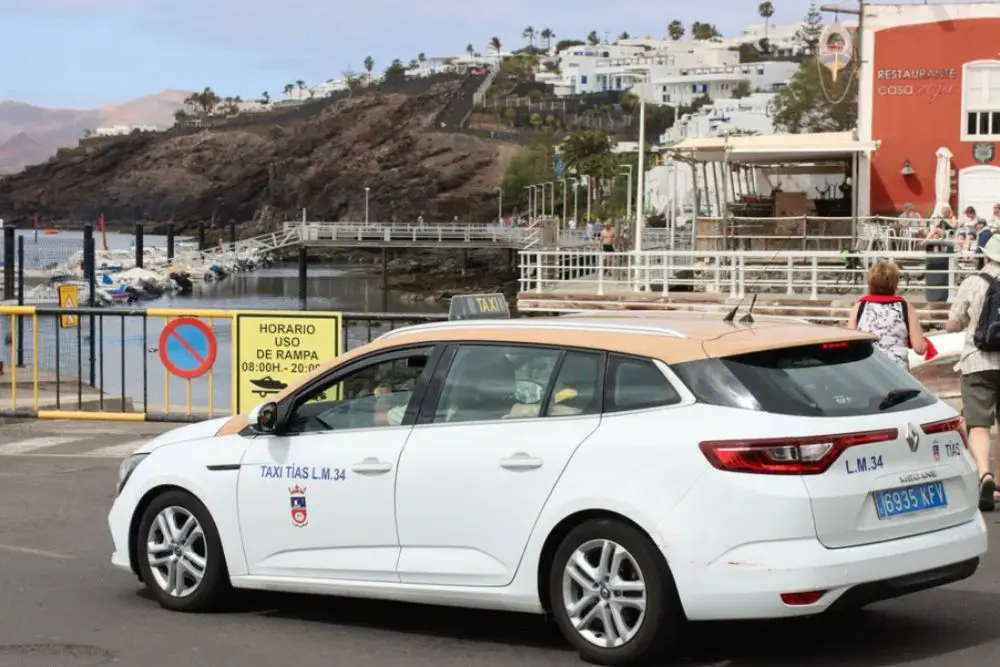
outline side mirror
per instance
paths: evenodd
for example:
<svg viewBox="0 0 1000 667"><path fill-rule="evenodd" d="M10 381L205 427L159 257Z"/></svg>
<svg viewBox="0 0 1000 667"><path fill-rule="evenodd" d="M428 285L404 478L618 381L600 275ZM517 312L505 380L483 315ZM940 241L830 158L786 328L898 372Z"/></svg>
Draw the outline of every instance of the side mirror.
<svg viewBox="0 0 1000 667"><path fill-rule="evenodd" d="M273 402L266 402L255 407L251 410L248 416L248 423L253 430L258 433L273 433L276 429L278 418L277 404Z"/></svg>

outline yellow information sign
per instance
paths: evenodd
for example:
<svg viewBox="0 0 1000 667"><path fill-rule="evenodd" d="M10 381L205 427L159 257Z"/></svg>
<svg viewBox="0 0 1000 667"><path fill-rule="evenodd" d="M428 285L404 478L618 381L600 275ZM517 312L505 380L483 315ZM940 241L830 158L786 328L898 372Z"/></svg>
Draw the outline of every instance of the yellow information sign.
<svg viewBox="0 0 1000 667"><path fill-rule="evenodd" d="M338 312L308 312L285 311L257 312L238 312L234 317L234 393L237 412L242 412L271 399L296 379L311 372L343 352L342 327L342 314Z"/></svg>
<svg viewBox="0 0 1000 667"><path fill-rule="evenodd" d="M61 308L77 308L79 304L79 285L64 284L58 286L58 295L59 303ZM73 328L79 326L79 317L75 314L62 314L60 317L60 328Z"/></svg>

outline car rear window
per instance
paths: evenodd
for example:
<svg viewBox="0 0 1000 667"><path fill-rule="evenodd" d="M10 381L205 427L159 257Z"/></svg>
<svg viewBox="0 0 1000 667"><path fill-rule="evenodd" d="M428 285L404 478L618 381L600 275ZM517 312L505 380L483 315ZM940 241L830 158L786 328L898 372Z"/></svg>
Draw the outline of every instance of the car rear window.
<svg viewBox="0 0 1000 667"><path fill-rule="evenodd" d="M671 405L681 402L681 397L661 371L650 360L614 355L610 356L606 380L604 412L608 413L651 408Z"/></svg>
<svg viewBox="0 0 1000 667"><path fill-rule="evenodd" d="M909 410L933 404L937 399L908 373L867 341L852 341L779 349L719 359L702 360L675 365L673 369L698 400L705 403L786 415L827 417L867 415Z"/></svg>

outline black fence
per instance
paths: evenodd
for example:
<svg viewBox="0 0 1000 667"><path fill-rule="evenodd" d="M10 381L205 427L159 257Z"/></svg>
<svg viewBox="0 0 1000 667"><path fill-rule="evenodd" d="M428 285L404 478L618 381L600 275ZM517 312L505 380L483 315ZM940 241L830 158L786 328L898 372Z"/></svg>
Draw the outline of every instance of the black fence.
<svg viewBox="0 0 1000 667"><path fill-rule="evenodd" d="M31 417L45 411L132 414L154 421L195 421L231 413L233 380L232 311L193 311L203 320L209 322L219 348L212 371L194 380L183 380L168 373L161 362L157 345L170 316L162 310L37 307L18 308L0 306L0 417ZM379 313L344 313L341 334L347 350L362 345L400 326L448 319L445 314Z"/></svg>

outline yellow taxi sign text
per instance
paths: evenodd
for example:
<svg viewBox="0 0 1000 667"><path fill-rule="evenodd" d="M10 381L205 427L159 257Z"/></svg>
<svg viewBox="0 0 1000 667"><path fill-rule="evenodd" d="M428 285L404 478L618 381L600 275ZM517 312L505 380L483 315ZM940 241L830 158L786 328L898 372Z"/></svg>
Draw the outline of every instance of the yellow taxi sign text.
<svg viewBox="0 0 1000 667"><path fill-rule="evenodd" d="M449 310L449 320L486 319L510 319L509 307L505 296L501 293L487 293L489 294L458 295L452 298Z"/></svg>

